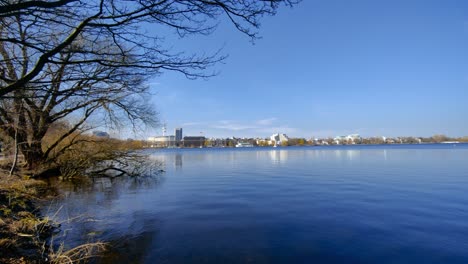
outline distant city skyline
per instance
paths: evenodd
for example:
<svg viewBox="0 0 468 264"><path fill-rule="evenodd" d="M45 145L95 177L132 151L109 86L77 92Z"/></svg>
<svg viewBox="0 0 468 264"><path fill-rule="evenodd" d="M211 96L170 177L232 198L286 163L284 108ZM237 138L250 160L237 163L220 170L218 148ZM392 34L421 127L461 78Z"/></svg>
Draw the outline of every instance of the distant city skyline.
<svg viewBox="0 0 468 264"><path fill-rule="evenodd" d="M162 123L166 123L168 132L180 126L186 135L214 137L267 137L274 133L283 133L293 137L331 137L356 133L366 136L430 136L434 134L444 134L455 137L468 135L468 103L468 1L343 1L303 1L298 7L280 9L276 17L264 19L260 31L262 38L252 45L249 40L226 23L222 23L213 35L206 37L169 38L165 40L179 49L212 53L219 48L223 48L221 53L230 55L225 62L212 68L218 75L209 79L189 80L177 73L166 72L149 83L154 93L152 102L159 112ZM161 129L147 130L144 136L159 135Z"/></svg>

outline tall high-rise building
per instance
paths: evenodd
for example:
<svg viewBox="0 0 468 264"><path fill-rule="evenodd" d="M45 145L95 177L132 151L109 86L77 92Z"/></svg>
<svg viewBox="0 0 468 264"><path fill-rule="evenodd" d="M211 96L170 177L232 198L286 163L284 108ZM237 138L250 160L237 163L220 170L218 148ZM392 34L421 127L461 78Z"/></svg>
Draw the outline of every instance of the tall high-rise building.
<svg viewBox="0 0 468 264"><path fill-rule="evenodd" d="M182 128L176 128L175 131L175 140L176 142L180 142L181 141L183 136L182 135Z"/></svg>

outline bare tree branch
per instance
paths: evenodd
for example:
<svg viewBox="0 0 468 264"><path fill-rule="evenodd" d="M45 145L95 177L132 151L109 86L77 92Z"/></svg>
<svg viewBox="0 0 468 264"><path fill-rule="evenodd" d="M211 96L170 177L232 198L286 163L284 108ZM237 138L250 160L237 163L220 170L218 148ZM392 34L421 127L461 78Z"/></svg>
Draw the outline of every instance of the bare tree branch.
<svg viewBox="0 0 468 264"><path fill-rule="evenodd" d="M225 17L239 31L253 39L257 39L260 20L263 16L275 14L280 5L291 6L299 1L293 0L245 0L241 1L225 0L61 0L0 0L0 129L12 138L16 137L21 143L20 147L30 168L54 159L53 153L63 153L63 142L82 132L91 118L100 118L112 126L128 125L134 128L147 124L157 124L157 115L144 97L148 92L147 80L166 71L178 72L191 79L211 77L216 73L208 71L212 66L226 58L219 50L206 54L193 54L172 48L168 48L163 35L146 32L142 25L168 29L182 37L189 35L206 35L213 32L221 19ZM43 145L43 139L53 125L65 121L71 123L50 145Z"/></svg>

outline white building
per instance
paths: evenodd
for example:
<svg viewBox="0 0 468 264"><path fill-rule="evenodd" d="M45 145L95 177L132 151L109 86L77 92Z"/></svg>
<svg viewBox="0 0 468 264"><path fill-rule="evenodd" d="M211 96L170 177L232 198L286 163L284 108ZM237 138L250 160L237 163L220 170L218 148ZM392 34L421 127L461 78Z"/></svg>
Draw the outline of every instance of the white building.
<svg viewBox="0 0 468 264"><path fill-rule="evenodd" d="M337 136L333 139L333 143L337 145L341 144L346 140L346 136Z"/></svg>
<svg viewBox="0 0 468 264"><path fill-rule="evenodd" d="M349 134L351 135L343 136L339 136L335 137L333 143L338 145L339 144L354 144L359 143L361 142L361 138L359 134Z"/></svg>
<svg viewBox="0 0 468 264"><path fill-rule="evenodd" d="M277 134L273 134L270 138L270 144L273 145L280 145L284 144L284 143L289 141L288 135L280 133L275 133Z"/></svg>
<svg viewBox="0 0 468 264"><path fill-rule="evenodd" d="M176 142L175 136L171 135L172 136L162 136L150 137L147 139L148 141L151 145L151 147L171 147L175 146Z"/></svg>

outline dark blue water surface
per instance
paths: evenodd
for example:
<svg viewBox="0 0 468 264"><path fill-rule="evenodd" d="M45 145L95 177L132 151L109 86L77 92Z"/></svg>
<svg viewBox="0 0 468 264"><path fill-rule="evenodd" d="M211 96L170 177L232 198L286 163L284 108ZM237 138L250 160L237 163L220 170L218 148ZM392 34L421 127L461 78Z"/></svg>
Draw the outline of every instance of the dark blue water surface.
<svg viewBox="0 0 468 264"><path fill-rule="evenodd" d="M188 149L148 150L153 160L160 162L164 172L158 176L135 179L97 179L91 186L64 185L64 196L49 208L49 213L63 221L61 237L65 237L69 247L85 242L97 240L111 242L112 248L99 263L468 263L468 144L441 144L437 145L349 146L223 149ZM79 221L73 219L79 215Z"/></svg>

